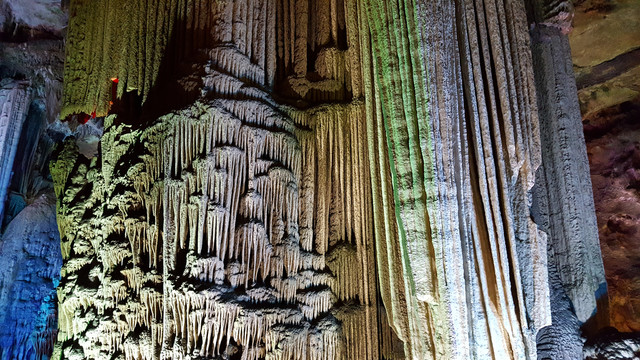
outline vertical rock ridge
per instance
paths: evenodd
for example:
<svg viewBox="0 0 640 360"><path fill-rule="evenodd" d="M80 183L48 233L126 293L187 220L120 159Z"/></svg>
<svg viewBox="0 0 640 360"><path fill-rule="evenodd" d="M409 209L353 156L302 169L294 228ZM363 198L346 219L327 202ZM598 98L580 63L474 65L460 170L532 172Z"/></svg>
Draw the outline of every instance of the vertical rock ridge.
<svg viewBox="0 0 640 360"><path fill-rule="evenodd" d="M541 114L542 166L538 173L536 199L541 205L541 228L549 234L551 242L550 258L558 269L558 275L580 321L586 322L596 311L596 299L604 296L603 289L605 282L598 235L588 161L574 77L569 55L570 51L567 35L562 29L570 29L570 16L560 19L554 17L558 10L550 12L549 8L557 9L570 8L570 4L563 5L559 2L531 4L534 16L532 52L536 66L536 85L539 90L538 105ZM558 26L551 26L547 24L554 18Z"/></svg>
<svg viewBox="0 0 640 360"><path fill-rule="evenodd" d="M403 17L394 17L403 7L399 4L389 10L385 4L363 3L361 7L361 43L372 46L363 50L363 70L368 108L368 139L373 144L370 148L372 161L371 166L372 186L383 191L374 201L378 262L382 295L390 322L405 345L405 355L410 358L420 358L429 359L447 352L443 338L447 332L446 324L441 321L436 281L438 274L435 267L439 257L434 254L440 250L430 244L431 231L428 227L431 220L426 213L427 190L431 190L427 177L432 173L422 157L432 154L421 149L430 145L426 122L413 122L416 117L426 119L422 101L424 97L422 85L413 82L414 70L418 80L422 78L420 65L402 61L394 56L397 50L400 56L411 57L407 26L411 26L411 20ZM394 279L397 269L402 269L402 276ZM387 29L397 29L397 33L388 33Z"/></svg>
<svg viewBox="0 0 640 360"><path fill-rule="evenodd" d="M31 90L28 82L22 81L3 81L0 88L0 221L3 217L6 197L12 174L13 166L23 125L26 119L31 99Z"/></svg>
<svg viewBox="0 0 640 360"><path fill-rule="evenodd" d="M546 236L538 231L529 214L530 192L540 160L540 145L532 62L527 53L528 36L523 4L516 2L472 2L444 1L435 3L366 4L372 39L373 75L376 81L374 96L380 110L374 115L388 146L390 173L379 167L378 181L387 182L395 203L399 229L399 248L402 260L386 264L392 268L402 267L407 275L406 301L433 303L431 312L413 313L419 320L393 318L398 330L409 338L402 337L414 358L453 357L535 358L535 333L550 322L546 266ZM402 228L419 218L421 226L430 225L430 229ZM431 259L435 263L416 266L418 259ZM418 33L413 23L419 23L424 30ZM419 330L412 322L426 327ZM406 304L416 310L421 306ZM393 31L387 33L386 23Z"/></svg>

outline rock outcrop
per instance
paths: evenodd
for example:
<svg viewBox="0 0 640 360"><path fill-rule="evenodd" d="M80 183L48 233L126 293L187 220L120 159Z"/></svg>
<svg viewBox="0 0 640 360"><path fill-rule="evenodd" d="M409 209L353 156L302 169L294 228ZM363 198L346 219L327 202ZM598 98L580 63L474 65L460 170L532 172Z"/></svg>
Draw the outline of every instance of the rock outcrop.
<svg viewBox="0 0 640 360"><path fill-rule="evenodd" d="M61 3L47 0L21 1L6 0L0 4L0 269L0 359L49 359L57 336L57 302L55 288L59 282L61 265L60 242L56 224L55 199L48 169L48 160L53 141L47 134L47 125L55 120L60 106L63 53L62 31L66 23L66 14L62 11Z"/></svg>

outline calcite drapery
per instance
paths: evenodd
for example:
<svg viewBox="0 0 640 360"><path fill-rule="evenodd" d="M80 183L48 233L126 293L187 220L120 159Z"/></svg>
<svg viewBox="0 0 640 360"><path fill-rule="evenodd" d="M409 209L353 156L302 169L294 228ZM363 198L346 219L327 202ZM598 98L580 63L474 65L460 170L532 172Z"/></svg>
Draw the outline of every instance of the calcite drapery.
<svg viewBox="0 0 640 360"><path fill-rule="evenodd" d="M535 358L535 331L550 322L546 267L546 236L538 230L529 216L529 193L540 158L540 150L531 59L527 52L528 39L523 3L515 2L415 2L416 13L402 10L414 7L411 1L400 4L370 4L370 21L380 24L372 30L373 52L379 59L372 73L378 76L378 127L384 127L390 152L391 184L400 228L400 248L404 249L403 262L390 263L390 269L402 268L413 277L406 289L407 304L395 306L398 315L390 316L401 330L414 358L446 357L461 358ZM405 326L400 318L405 306L411 308ZM386 168L382 166L380 178L384 183ZM433 259L433 264L425 264L419 259ZM430 108L424 107L428 97Z"/></svg>
<svg viewBox="0 0 640 360"><path fill-rule="evenodd" d="M52 166L59 198L59 220L65 266L59 291L61 334L57 350L67 358L110 358L121 354L128 359L207 357L255 359L536 358L535 332L550 322L546 234L530 219L531 191L541 158L535 88L524 5L521 1L411 1L385 2L341 0L322 2L259 0L217 1L179 0L161 3L131 2L137 16L118 29L104 19L85 29L79 26L94 15L110 18L119 12L105 0L92 7L78 0L71 7L81 15L70 30L69 58L78 58L85 48L101 56L68 65L68 74L79 74L78 88L67 82L65 112L107 112L109 78L119 78L118 94L134 89L143 94L161 90L162 64L192 51L192 73L178 80L184 86L196 84L202 95L190 105L144 126L125 116L109 115L98 158L83 160L69 142ZM123 54L119 61L103 61L117 39L128 39L116 47ZM177 54L163 54L174 39L179 45ZM87 76L81 70L95 66L100 70ZM106 30L94 49L91 41Z"/></svg>

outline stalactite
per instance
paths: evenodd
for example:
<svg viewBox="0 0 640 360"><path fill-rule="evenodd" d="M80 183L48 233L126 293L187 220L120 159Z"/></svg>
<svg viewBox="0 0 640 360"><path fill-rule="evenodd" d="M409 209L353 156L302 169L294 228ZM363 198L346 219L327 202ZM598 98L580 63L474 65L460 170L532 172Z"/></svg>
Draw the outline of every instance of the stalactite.
<svg viewBox="0 0 640 360"><path fill-rule="evenodd" d="M275 76L274 13L269 1L261 0L223 1L211 3L193 0L157 1L96 1L73 0L70 6L70 23L66 49L65 78L74 78L64 83L62 118L77 113L104 115L108 113L111 99L112 79L118 78L117 96L121 97L124 92L135 91L144 101L161 80L160 71L164 69L179 66L180 62L206 46L219 45L211 49L211 65L224 69L239 79L251 81L258 85L271 87Z"/></svg>
<svg viewBox="0 0 640 360"><path fill-rule="evenodd" d="M374 355L377 320L374 264L371 244L372 228L367 222L368 173L364 171L366 143L360 138L365 123L362 101L347 105L332 105L305 111L279 107L263 89L266 74L259 66L267 60L253 54L241 43L216 47L207 52L212 60L203 80L205 97L189 108L166 115L150 128L135 131L129 126L116 124L116 117L108 118L99 161L89 165L88 172L101 165L93 196L104 197L110 214L100 228L93 228L104 241L97 245L101 274L95 300L71 296L78 283L71 279L62 286L61 322L66 324L60 338L61 353L70 354L67 345L83 334L108 353L124 352L126 358L156 358L159 348L162 358L180 358L188 353L217 357L228 351L241 351L243 359L271 358L334 359L343 352L342 338ZM329 315L338 299L358 302L361 306L345 308L356 312L355 318L368 322L367 332L342 334L339 322ZM347 82L344 53L329 47L321 55L322 77ZM101 313L122 313L123 321L104 318L93 331L69 323L79 309L96 306ZM81 255L74 240L86 236L66 227L63 243L69 242L67 273L86 271L96 263L72 260ZM85 223L85 212L97 214L93 206L83 206L84 212L72 212L74 197L62 198L59 214L73 222ZM315 174L322 177L328 198L319 206L307 190L317 188ZM322 153L331 148L331 157L318 165L306 154ZM314 236L315 219L325 217L326 227ZM136 327L157 335L146 338L137 336ZM74 189L83 189L82 178L73 178ZM204 282L216 286L210 290L195 290ZM145 150L131 159L131 150L142 146ZM175 338L172 344L163 345L155 339ZM156 334L157 320L163 324L163 335ZM300 223L305 223L306 238L301 239ZM86 355L93 352L88 344L83 346ZM238 93L249 98L244 100L233 99ZM305 201L300 200L301 188L306 190ZM234 14L250 10L233 7ZM153 289L164 282L162 293ZM188 280L184 283L173 280L181 276ZM322 324L311 329L311 322Z"/></svg>

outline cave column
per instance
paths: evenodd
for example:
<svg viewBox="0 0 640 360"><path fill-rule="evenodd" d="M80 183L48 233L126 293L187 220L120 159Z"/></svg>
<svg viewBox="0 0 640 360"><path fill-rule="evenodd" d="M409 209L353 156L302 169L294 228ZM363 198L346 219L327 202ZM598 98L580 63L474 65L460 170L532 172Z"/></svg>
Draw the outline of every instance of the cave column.
<svg viewBox="0 0 640 360"><path fill-rule="evenodd" d="M3 218L4 208L8 188L12 174L13 164L17 149L23 124L26 118L31 96L30 97L29 83L24 81L13 81L6 84L1 84L0 91L0 220Z"/></svg>
<svg viewBox="0 0 640 360"><path fill-rule="evenodd" d="M539 218L536 222L549 236L549 260L557 269L559 277L580 321L585 322L595 313L597 298L606 298L606 286L601 255L589 167L574 76L571 61L571 53L567 34L570 30L573 11L571 2L528 1L531 26L532 53L539 111L542 158L542 165L538 170L534 195Z"/></svg>

